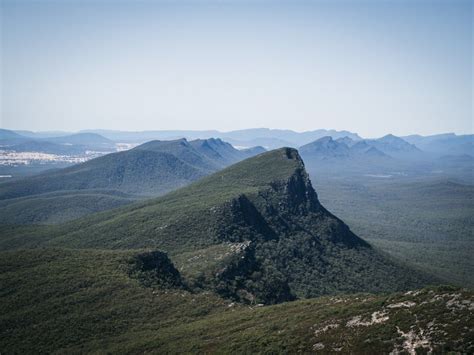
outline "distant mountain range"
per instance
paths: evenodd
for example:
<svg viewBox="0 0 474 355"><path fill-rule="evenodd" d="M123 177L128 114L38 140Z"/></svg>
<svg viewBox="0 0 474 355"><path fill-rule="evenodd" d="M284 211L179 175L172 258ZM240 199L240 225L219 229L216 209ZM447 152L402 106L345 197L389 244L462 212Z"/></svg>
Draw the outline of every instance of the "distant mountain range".
<svg viewBox="0 0 474 355"><path fill-rule="evenodd" d="M345 131L327 130L321 129L312 131L298 132L290 130L285 130L261 128L223 132L212 130L205 131L179 130L147 131L136 132L107 130L87 130L79 133L59 132L41 132L0 130L0 146L7 146L34 141L43 142L109 149L113 143L129 143L140 144L152 140L173 140L184 138L189 140L219 138L226 141L239 148L251 148L257 146L261 146L268 150L287 146L298 148L324 137L328 136L335 140L347 139L344 143L349 146L356 142L365 140L379 150L387 154L412 153L421 151L434 154L451 155L474 154L474 135L458 135L451 133L428 136L413 135L402 137L397 137L390 134L378 139L364 139L356 133Z"/></svg>
<svg viewBox="0 0 474 355"><path fill-rule="evenodd" d="M285 130L262 128L257 128L226 132L222 132L213 130L209 131L178 131L155 131L133 132L127 132L103 130L90 130L85 132L97 133L112 140L119 142L143 142L153 139L175 139L184 137L190 139L209 138L211 137L220 138L236 146L249 148L255 146L262 146L268 149L272 149L286 146L297 147L315 140L324 136L331 136L334 138L349 137L355 140L361 139L357 134L347 131L323 130L324 129L302 132L297 132L290 130Z"/></svg>
<svg viewBox="0 0 474 355"><path fill-rule="evenodd" d="M409 154L417 154L422 152L416 146L407 142L401 138L395 136L391 134L382 137L377 139L366 140L369 146L373 147L384 153L393 155L397 156Z"/></svg>
<svg viewBox="0 0 474 355"><path fill-rule="evenodd" d="M116 150L116 146L114 142L98 134L92 133L80 133L58 136L46 136L43 134L32 135L27 136L11 131L2 129L0 132L0 148L21 152L27 151L32 152L42 152L59 155L66 154L78 154L87 150L93 150L111 152Z"/></svg>
<svg viewBox="0 0 474 355"><path fill-rule="evenodd" d="M429 136L415 136L399 137L390 134L376 139L364 139L351 131L317 130L305 132L261 128L227 132L211 131L159 131L129 132L100 130L69 134L65 132L38 132L0 130L0 149L16 152L36 152L53 154L59 157L51 161L34 162L29 165L0 165L0 175L17 177L31 175L47 169L62 167L119 150L129 149L139 142L155 141L159 138L162 150L168 145L164 141L177 141L183 138L195 141L192 146L200 151L201 157L196 159L195 152L181 155L181 161L200 159L202 164L197 166L197 170L215 171L222 167L222 160L234 161L272 149L286 146L299 148L311 173L366 175L395 174L399 176L430 175L443 174L447 179L454 176L469 184L474 173L472 163L468 160L474 157L474 136L449 134ZM231 143L220 147L222 157L214 155L211 145L218 141ZM181 182L179 178L176 186L183 186L189 179ZM149 147L158 143L150 143ZM75 156L71 159L66 157ZM197 146L202 143L202 147Z"/></svg>
<svg viewBox="0 0 474 355"><path fill-rule="evenodd" d="M13 131L8 130L4 129L0 129L0 146L4 146L17 144L22 143L28 140L27 138Z"/></svg>
<svg viewBox="0 0 474 355"><path fill-rule="evenodd" d="M54 143L50 141L43 141L27 140L20 143L8 146L8 150L19 152L37 152L50 154L63 155L74 155L85 154L89 147L82 145L74 145L62 144Z"/></svg>
<svg viewBox="0 0 474 355"><path fill-rule="evenodd" d="M103 135L109 139L119 142L143 142L154 139L174 139L183 137L188 139L209 138L214 137L223 139L236 146L243 147L262 146L268 149L272 149L287 146L298 148L326 136L336 139L347 137L353 141L357 141L365 139L356 133L348 131L327 130L321 129L312 131L298 132L290 130L285 130L261 128L222 132L213 130L207 131L153 131L133 132L102 130L95 130L85 131ZM395 138L400 138L407 143L414 145L420 150L431 153L448 154L465 154L474 155L474 135L457 135L453 133L442 134L426 136L416 135L397 137L391 134L381 137L385 139L370 139L381 144L404 144L400 140L395 143ZM408 148L408 152L414 149L405 144L397 148Z"/></svg>
<svg viewBox="0 0 474 355"><path fill-rule="evenodd" d="M444 134L428 136L412 135L411 136L401 137L406 141L415 145L422 150L426 152L435 153L445 155L461 155L465 154L474 156L474 135L456 135L452 133Z"/></svg>
<svg viewBox="0 0 474 355"><path fill-rule="evenodd" d="M325 160L336 159L352 159L359 160L379 158L384 159L390 158L393 156L399 157L408 155L415 156L422 153L417 147L409 143L398 137L392 135L388 135L378 139L360 140L355 141L348 137L341 138L334 140L331 136L324 137L298 148L301 154L311 159Z"/></svg>
<svg viewBox="0 0 474 355"><path fill-rule="evenodd" d="M348 137L336 139L329 137L324 137L298 148L310 173L319 176L384 176L389 178L395 175L411 177L418 176L439 177L443 176L447 178L456 177L467 183L472 183L474 171L473 156L468 154L459 154L443 155L441 150L428 152L423 150L399 137L388 135L378 139L366 139L354 141ZM456 151L460 153L464 151L462 146L468 138L454 139L461 142ZM455 142L451 149L454 150Z"/></svg>
<svg viewBox="0 0 474 355"><path fill-rule="evenodd" d="M97 149L112 149L116 146L114 142L98 134L90 133L78 133L70 135L57 137L43 138L43 140L54 143L66 145L80 145Z"/></svg>

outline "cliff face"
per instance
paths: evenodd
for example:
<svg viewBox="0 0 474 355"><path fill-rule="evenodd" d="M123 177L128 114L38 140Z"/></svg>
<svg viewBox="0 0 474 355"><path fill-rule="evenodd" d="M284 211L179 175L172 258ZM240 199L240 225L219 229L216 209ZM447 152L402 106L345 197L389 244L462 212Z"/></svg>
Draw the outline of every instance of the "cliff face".
<svg viewBox="0 0 474 355"><path fill-rule="evenodd" d="M370 245L352 233L344 223L325 209L320 203L308 175L305 170L304 164L296 150L287 148L286 154L289 158L298 161L298 166L287 180L277 180L270 182L268 186L250 194L242 194L223 205L220 216L217 221L218 239L223 241L240 242L245 240L260 241L278 240L296 233L303 233L313 236L316 242L321 243L328 241L344 244L351 247L363 247L370 248Z"/></svg>
<svg viewBox="0 0 474 355"><path fill-rule="evenodd" d="M318 200L317 195L311 184L309 177L304 168L303 162L301 160L301 166L293 173L287 181L278 181L270 183L271 189L262 194L262 198L266 195L273 198L272 199L267 199L268 204L266 208L272 208L277 211L288 214L306 215L311 212L316 212L322 209ZM277 201L277 206L273 200L274 197Z"/></svg>
<svg viewBox="0 0 474 355"><path fill-rule="evenodd" d="M288 179L273 181L268 186L248 195L243 194L225 204L217 222L218 235L217 239L224 242L247 242L245 250L230 261L216 273L214 282L218 291L223 295L240 301L274 303L291 300L295 297L313 297L325 294L343 292L403 290L408 287L415 287L427 282L429 278L417 273L407 274L406 269L380 254L367 243L350 231L347 225L329 212L320 204L299 156L295 150L288 149L285 154L290 158L298 161L297 167Z"/></svg>

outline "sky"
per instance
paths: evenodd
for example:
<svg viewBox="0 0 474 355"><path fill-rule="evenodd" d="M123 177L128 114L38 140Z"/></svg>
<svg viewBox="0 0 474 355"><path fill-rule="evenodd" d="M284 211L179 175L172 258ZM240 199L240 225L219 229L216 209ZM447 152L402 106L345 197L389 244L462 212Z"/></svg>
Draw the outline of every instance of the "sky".
<svg viewBox="0 0 474 355"><path fill-rule="evenodd" d="M460 134L473 133L473 6L471 0L275 1L183 1L63 0L49 1L1 0L0 126L7 129L48 130L114 129L119 130L215 129L225 131L257 127L288 129L301 131L325 128L357 132L365 137L376 137L390 133L399 135L453 132Z"/></svg>

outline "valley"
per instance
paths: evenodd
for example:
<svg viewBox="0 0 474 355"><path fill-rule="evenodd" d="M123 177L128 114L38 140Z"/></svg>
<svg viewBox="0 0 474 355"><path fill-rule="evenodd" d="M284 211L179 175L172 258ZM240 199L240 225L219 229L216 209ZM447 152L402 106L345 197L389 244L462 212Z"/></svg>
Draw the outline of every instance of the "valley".
<svg viewBox="0 0 474 355"><path fill-rule="evenodd" d="M324 178L314 176L312 180L322 202L332 212L339 216L360 236L378 248L411 265L431 272L442 277L445 281L468 287L474 287L474 265L471 255L474 248L474 186L443 179L434 179L430 177L411 179L378 179L369 181L352 177Z"/></svg>

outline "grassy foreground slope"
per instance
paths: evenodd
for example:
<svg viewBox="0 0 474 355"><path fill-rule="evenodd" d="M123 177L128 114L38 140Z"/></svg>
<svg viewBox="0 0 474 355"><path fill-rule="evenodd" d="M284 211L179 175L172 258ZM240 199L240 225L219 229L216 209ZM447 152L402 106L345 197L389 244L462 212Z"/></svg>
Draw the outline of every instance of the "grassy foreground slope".
<svg viewBox="0 0 474 355"><path fill-rule="evenodd" d="M215 353L236 352L240 353L299 352L387 353L394 350L472 353L474 349L473 317L474 297L472 292L460 289L441 287L388 295L376 295L364 294L332 296L262 307L250 307L224 300L209 292L191 292L182 287L168 287L144 280L150 280L141 269L136 270L136 255L144 255L138 251L112 251L45 249L0 252L0 299L2 306L0 317L0 349L2 353L145 353ZM164 271L157 269L158 276Z"/></svg>
<svg viewBox="0 0 474 355"><path fill-rule="evenodd" d="M167 252L193 287L212 290L224 297L244 302L272 304L290 300L344 292L383 292L404 290L438 282L434 278L407 268L380 253L350 231L344 223L330 213L320 204L297 150L283 148L245 160L186 187L159 198L130 205L55 227L18 230L2 229L2 249L39 246L54 247L109 249L159 249Z"/></svg>

